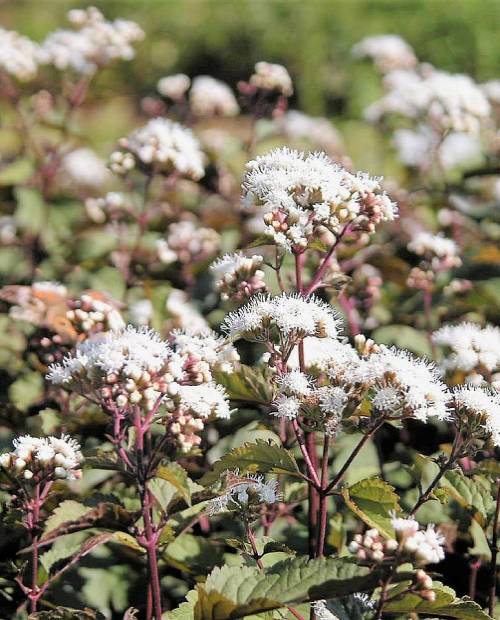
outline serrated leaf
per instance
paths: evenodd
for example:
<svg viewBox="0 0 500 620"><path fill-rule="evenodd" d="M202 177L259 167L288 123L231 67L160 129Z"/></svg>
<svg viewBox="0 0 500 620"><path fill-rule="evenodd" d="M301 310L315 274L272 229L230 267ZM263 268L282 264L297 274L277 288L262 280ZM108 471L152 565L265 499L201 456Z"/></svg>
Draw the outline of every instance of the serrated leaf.
<svg viewBox="0 0 500 620"><path fill-rule="evenodd" d="M185 469L177 463L173 462L159 467L156 473L156 476L168 482L174 486L178 492L188 505L191 505L191 490L189 484L189 478Z"/></svg>
<svg viewBox="0 0 500 620"><path fill-rule="evenodd" d="M399 613L404 614L408 613L427 614L440 617L455 618L462 620L492 620L490 616L476 603L472 599L465 597L458 599L455 593L451 588L444 586L438 582L434 582L433 589L436 595L436 600L432 602L423 599L415 594L407 594L395 601L389 601L384 607L384 611L394 613Z"/></svg>
<svg viewBox="0 0 500 620"><path fill-rule="evenodd" d="M51 515L47 519L45 523L44 534L44 538L50 533L54 532L57 529L65 522L73 522L77 520L89 511L88 507L81 503L73 500L65 500L54 509Z"/></svg>
<svg viewBox="0 0 500 620"><path fill-rule="evenodd" d="M231 400L248 402L265 405L269 405L274 399L272 387L272 383L269 378L269 371L267 367L260 367L254 368L240 363L234 372L229 374L217 371L213 372L216 382L224 386Z"/></svg>
<svg viewBox="0 0 500 620"><path fill-rule="evenodd" d="M390 513L399 511L398 497L393 487L378 477L363 480L350 487L342 489L342 494L347 506L365 523L371 527L376 528L384 535L389 538L394 538L395 534L391 521Z"/></svg>
<svg viewBox="0 0 500 620"><path fill-rule="evenodd" d="M462 506L466 508L471 509L474 513L474 518L483 525L486 523L488 515L494 507L494 503L487 481L479 476L466 477L460 470L453 470L446 473L441 482L442 486L452 498Z"/></svg>
<svg viewBox="0 0 500 620"><path fill-rule="evenodd" d="M225 471L238 469L240 474L257 473L287 474L298 477L302 477L295 459L290 451L270 441L258 440L253 443L246 443L242 446L234 449L213 464L213 470L205 474L200 481L201 485L208 486L216 482Z"/></svg>
<svg viewBox="0 0 500 620"><path fill-rule="evenodd" d="M292 604L346 596L355 592L360 592L373 589L381 577L381 570L373 570L359 565L351 558L319 558L312 560L303 557L287 559L261 571L256 568L242 567L236 572L229 566L214 569L204 584L197 587L198 599L194 611L194 620L223 620L239 618L280 608Z"/></svg>

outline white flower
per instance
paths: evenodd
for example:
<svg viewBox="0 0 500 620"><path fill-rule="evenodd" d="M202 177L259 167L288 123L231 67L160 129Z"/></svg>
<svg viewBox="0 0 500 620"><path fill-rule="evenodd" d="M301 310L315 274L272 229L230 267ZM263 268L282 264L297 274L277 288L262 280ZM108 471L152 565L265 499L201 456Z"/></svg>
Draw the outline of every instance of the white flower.
<svg viewBox="0 0 500 620"><path fill-rule="evenodd" d="M54 65L57 69L62 70L70 69L77 73L91 75L100 68L115 60L131 60L135 54L132 43L141 40L144 36L143 32L135 22L119 19L112 22L106 20L100 11L94 7L83 10L73 10L68 13L69 21L75 26L76 30L58 30L48 35L41 47L40 56L43 62Z"/></svg>
<svg viewBox="0 0 500 620"><path fill-rule="evenodd" d="M213 415L218 418L226 419L230 417L231 411L228 400L227 394L222 386L214 383L208 383L206 384L191 386L179 386L179 394L181 406L192 414L202 419L206 419Z"/></svg>
<svg viewBox="0 0 500 620"><path fill-rule="evenodd" d="M335 338L326 338L308 337L303 340L305 368L318 371L328 371L332 377L348 374L350 369L356 366L359 362L359 357L355 349L348 343L344 343ZM292 352L287 363L290 368L299 368L299 363L298 348L296 347Z"/></svg>
<svg viewBox="0 0 500 620"><path fill-rule="evenodd" d="M141 299L131 304L129 311L130 316L132 323L139 326L143 325L145 326L149 325L153 316L153 307L152 302L148 299Z"/></svg>
<svg viewBox="0 0 500 620"><path fill-rule="evenodd" d="M209 501L207 508L207 513L211 516L223 511L233 509L243 510L250 504L261 503L272 504L280 501L280 495L278 491L278 483L274 480L269 480L265 482L263 476L259 475L242 475L242 477L237 470L233 472L226 472L228 484L224 494Z"/></svg>
<svg viewBox="0 0 500 620"><path fill-rule="evenodd" d="M499 392L475 386L462 386L453 390L453 399L459 415L463 414L477 419L488 436L490 436L491 440L496 446L500 447L500 394Z"/></svg>
<svg viewBox="0 0 500 620"><path fill-rule="evenodd" d="M430 254L442 258L458 258L458 248L453 240L445 237L441 234L434 235L425 231L421 231L415 234L407 246L410 251L418 255L423 256Z"/></svg>
<svg viewBox="0 0 500 620"><path fill-rule="evenodd" d="M220 242L220 236L213 228L200 227L190 220L182 220L182 221L171 223L168 229L166 240L162 239L157 241L157 247L158 255L161 261L167 264L177 261L184 263L188 263L204 261L216 254L218 250Z"/></svg>
<svg viewBox="0 0 500 620"><path fill-rule="evenodd" d="M312 336L336 338L340 324L338 317L332 307L313 296L305 298L300 295L287 294L285 293L277 297L257 295L251 298L250 302L238 310L227 315L222 325L222 329L232 338L245 338L251 340L261 340L266 337L265 333L274 326L281 335L286 337L305 336Z"/></svg>
<svg viewBox="0 0 500 620"><path fill-rule="evenodd" d="M273 404L276 408L276 411L271 411L271 415L288 420L296 419L299 414L301 406L301 401L294 396L287 396L281 393L275 400Z"/></svg>
<svg viewBox="0 0 500 620"><path fill-rule="evenodd" d="M172 75L161 78L158 82L157 87L158 92L162 95L170 98L174 100L177 100L182 98L190 87L191 81L187 75L181 73Z"/></svg>
<svg viewBox="0 0 500 620"><path fill-rule="evenodd" d="M16 32L0 28L0 68L7 73L20 81L27 81L35 77L38 71L39 53L39 46L28 38Z"/></svg>
<svg viewBox="0 0 500 620"><path fill-rule="evenodd" d="M202 75L197 77L193 80L189 97L190 108L193 113L198 116L236 116L239 112L239 107L235 97L230 87L226 84L209 76Z"/></svg>
<svg viewBox="0 0 500 620"><path fill-rule="evenodd" d="M80 466L83 459L78 442L66 435L59 437L52 436L45 438L39 438L26 435L13 440L14 451L0 455L0 466L9 469L13 469L27 480L31 480L36 476L36 482L49 479L60 478L71 480L81 477Z"/></svg>
<svg viewBox="0 0 500 620"><path fill-rule="evenodd" d="M331 414L336 417L340 417L348 401L348 395L342 388L334 386L320 390L320 408L323 413Z"/></svg>
<svg viewBox="0 0 500 620"><path fill-rule="evenodd" d="M133 131L128 137L121 140L120 145L139 160L143 165L151 166L155 171L169 173L175 170L182 174L195 180L200 179L204 174L204 157L197 140L189 129L166 118L153 118L146 125Z"/></svg>
<svg viewBox="0 0 500 620"><path fill-rule="evenodd" d="M186 329L193 333L200 333L208 328L208 323L201 314L190 301L186 292L176 289L172 289L166 301L166 310L173 319L176 326L182 329Z"/></svg>
<svg viewBox="0 0 500 620"><path fill-rule="evenodd" d="M110 180L110 174L104 161L90 148L83 147L74 150L63 157L59 174L60 179L63 184L95 190L100 190Z"/></svg>
<svg viewBox="0 0 500 620"><path fill-rule="evenodd" d="M500 328L490 325L483 328L479 325L467 322L456 325L446 325L432 334L433 343L451 350L442 363L445 370L460 370L467 372L484 367L489 373L500 367Z"/></svg>
<svg viewBox="0 0 500 620"><path fill-rule="evenodd" d="M312 603L311 606L314 611L317 620L338 620L340 619L327 608L325 600L320 600Z"/></svg>
<svg viewBox="0 0 500 620"><path fill-rule="evenodd" d="M500 79L494 79L480 85L481 89L491 103L495 105L500 105Z"/></svg>
<svg viewBox="0 0 500 620"><path fill-rule="evenodd" d="M184 330L173 330L170 335L170 343L175 352L184 357L190 356L195 359L204 361L212 368L220 370L223 372L230 373L234 371L234 363L239 361L239 355L233 345L224 338L218 335L213 331L206 328L195 333Z"/></svg>
<svg viewBox="0 0 500 620"><path fill-rule="evenodd" d="M393 516L391 520L391 523L395 531L398 538L400 538L411 535L415 534L419 529L419 524L416 520L411 518L407 519Z"/></svg>
<svg viewBox="0 0 500 620"><path fill-rule="evenodd" d="M277 244L287 251L306 247L317 227L324 227L337 235L356 219L356 228L372 232L377 222L395 219L397 211L396 206L381 189L381 178L372 178L365 173L352 174L334 163L323 153L307 154L286 148L274 150L249 162L243 185L243 204L246 209L260 207L266 227L265 231Z"/></svg>
<svg viewBox="0 0 500 620"><path fill-rule="evenodd" d="M413 553L417 562L424 564L436 564L443 560L445 556L443 546L445 539L440 533L436 531L433 525L428 525L426 530L421 530L406 538L403 548L407 551Z"/></svg>
<svg viewBox="0 0 500 620"><path fill-rule="evenodd" d="M296 369L281 375L277 378L277 382L280 388L280 392L284 394L299 396L307 396L311 394L312 390L312 382L311 378Z"/></svg>
<svg viewBox="0 0 500 620"><path fill-rule="evenodd" d="M388 34L368 36L354 46L352 50L353 55L360 58L364 57L368 57L372 59L379 70L385 73L397 69L408 69L414 67L417 63L417 59L411 46L398 35Z"/></svg>
<svg viewBox="0 0 500 620"><path fill-rule="evenodd" d="M260 89L276 91L286 97L290 97L293 93L293 87L291 78L286 68L281 65L262 61L255 64L255 72L250 78L250 84Z"/></svg>
<svg viewBox="0 0 500 620"><path fill-rule="evenodd" d="M449 394L446 387L442 382L434 364L423 359L414 357L406 351L382 346L379 351L374 353L364 360L360 364L352 373L351 380L361 383L371 384L376 388L375 399L378 391L383 388L391 387L397 390L403 413L425 422L429 416L434 416L441 420L449 418L448 407ZM396 401L396 395L392 395L391 401ZM380 402L380 398L375 402Z"/></svg>
<svg viewBox="0 0 500 620"><path fill-rule="evenodd" d="M389 386L377 390L372 398L372 405L377 411L388 413L394 413L403 406L403 400L398 390L393 387Z"/></svg>

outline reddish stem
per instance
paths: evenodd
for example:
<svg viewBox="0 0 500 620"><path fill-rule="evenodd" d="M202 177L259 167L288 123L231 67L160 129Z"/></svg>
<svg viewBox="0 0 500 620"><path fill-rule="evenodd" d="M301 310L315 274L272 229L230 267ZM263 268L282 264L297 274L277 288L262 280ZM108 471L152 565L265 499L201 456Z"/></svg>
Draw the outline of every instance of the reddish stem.
<svg viewBox="0 0 500 620"><path fill-rule="evenodd" d="M35 497L33 503L33 508L30 519L30 528L32 547L32 568L31 591L29 596L30 600L30 613L36 613L38 599L40 595L38 591L38 565L39 559L38 538L38 534L35 533L38 527L39 516L41 503L40 494L40 483L37 483L35 487Z"/></svg>
<svg viewBox="0 0 500 620"><path fill-rule="evenodd" d="M497 571L498 541L498 531L500 512L500 478L497 482L497 488L496 505L493 523L493 528L492 541L490 546L491 552L490 575L489 607L489 614L493 619L496 605L496 593Z"/></svg>
<svg viewBox="0 0 500 620"><path fill-rule="evenodd" d="M148 560L150 585L152 595L155 620L161 620L162 616L161 591L156 546L158 539L158 532L156 532L152 522L151 514L152 512L152 500L150 492L146 488L142 501L142 511L144 523L144 533L146 541L146 548Z"/></svg>
<svg viewBox="0 0 500 620"><path fill-rule="evenodd" d="M325 540L326 540L328 508L328 496L326 492L326 489L328 485L328 472L329 450L329 437L325 434L323 442L322 467L321 476L321 490L319 494L319 521L317 541L316 556L320 557L324 555Z"/></svg>

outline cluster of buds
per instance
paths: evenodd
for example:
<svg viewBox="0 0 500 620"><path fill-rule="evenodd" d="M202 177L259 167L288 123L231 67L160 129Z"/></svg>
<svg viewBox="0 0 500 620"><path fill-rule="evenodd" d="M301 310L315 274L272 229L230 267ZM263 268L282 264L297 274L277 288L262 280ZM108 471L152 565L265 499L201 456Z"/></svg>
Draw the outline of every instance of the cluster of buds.
<svg viewBox="0 0 500 620"><path fill-rule="evenodd" d="M385 539L375 527L366 531L364 535L358 534L355 535L353 540L349 545L349 551L354 554L361 560L371 560L377 562L381 562L390 557L394 557L395 553L398 549L399 545L397 541L393 539Z"/></svg>
<svg viewBox="0 0 500 620"><path fill-rule="evenodd" d="M130 153L121 151L113 151L110 156L109 161L109 167L114 174L121 175L125 175L135 168L135 160L134 156Z"/></svg>
<svg viewBox="0 0 500 620"><path fill-rule="evenodd" d="M220 243L220 237L218 233L211 228L199 227L191 219L170 224L166 239L157 240L157 250L160 261L167 264L178 262L188 265L205 261L213 257L218 251Z"/></svg>
<svg viewBox="0 0 500 620"><path fill-rule="evenodd" d="M407 280L408 286L420 290L429 291L433 290L436 277L436 274L448 271L461 265L461 261L458 248L454 241L445 237L440 234L436 235L423 231L421 231L414 236L408 244L408 250L420 257L419 265L411 270Z"/></svg>
<svg viewBox="0 0 500 620"><path fill-rule="evenodd" d="M108 220L117 220L122 218L126 214L130 212L131 207L125 194L121 192L108 192L105 196L96 198L88 198L85 202L85 207L87 214L92 221L99 224L103 223Z"/></svg>
<svg viewBox="0 0 500 620"><path fill-rule="evenodd" d="M247 257L240 253L228 254L220 258L211 265L211 270L215 278L215 286L220 293L222 298L226 300L244 301L256 293L263 293L267 291L265 280L264 282L265 274L261 269L264 260L262 256L258 255L254 255Z"/></svg>
<svg viewBox="0 0 500 620"><path fill-rule="evenodd" d="M240 81L237 86L243 107L248 110L258 118L272 116L280 116L285 112L288 98L292 96L293 92L293 86L291 78L286 68L281 65L262 61L256 63L254 72L250 77L248 82Z"/></svg>
<svg viewBox="0 0 500 620"><path fill-rule="evenodd" d="M68 299L68 305L69 309L66 315L77 333L86 337L91 334L123 329L125 325L124 321L114 302L100 294L92 291L82 294L78 299Z"/></svg>
<svg viewBox="0 0 500 620"><path fill-rule="evenodd" d="M184 359L184 374L189 378L188 383L197 384L201 383L201 378L206 381L212 381L212 370L227 373L234 373L234 365L239 362L240 358L238 353L234 346L224 338L209 329L204 329L196 333L189 331L176 329L171 332L169 339L172 349Z"/></svg>
<svg viewBox="0 0 500 620"><path fill-rule="evenodd" d="M194 447L202 443L199 434L204 428L206 421L212 418L225 419L229 418L231 413L226 393L223 387L213 382L207 382L197 385L187 385L171 384L169 391L169 398L164 405L168 413L167 422L167 433L172 436L182 452L188 452Z"/></svg>
<svg viewBox="0 0 500 620"><path fill-rule="evenodd" d="M13 440L13 452L7 452L0 455L0 465L11 477L20 476L26 481L31 481L35 483L46 482L57 479L65 479L72 480L81 477L80 465L83 458L77 441L64 434L60 438L52 436L45 438L39 438L26 435Z"/></svg>
<svg viewBox="0 0 500 620"><path fill-rule="evenodd" d="M246 520L250 520L257 517L260 512L262 504L274 504L279 502L281 498L278 489L278 484L276 480L271 480L265 481L262 475L241 475L238 470L225 472L225 489L223 494L211 500L208 504L207 509L207 513L212 516L218 513L228 511L237 512L243 515Z"/></svg>

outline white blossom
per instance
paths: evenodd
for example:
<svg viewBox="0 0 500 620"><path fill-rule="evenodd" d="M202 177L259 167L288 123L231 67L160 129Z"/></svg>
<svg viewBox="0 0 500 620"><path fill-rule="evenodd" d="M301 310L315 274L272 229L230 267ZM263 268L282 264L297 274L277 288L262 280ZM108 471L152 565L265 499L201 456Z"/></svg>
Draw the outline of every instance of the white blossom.
<svg viewBox="0 0 500 620"><path fill-rule="evenodd" d="M211 228L198 226L196 223L190 220L184 220L170 224L167 231L166 239L161 239L157 241L156 245L159 258L163 263L168 264L178 261L182 263L187 263L200 262L214 256L218 252L220 241L220 237L218 233Z"/></svg>
<svg viewBox="0 0 500 620"><path fill-rule="evenodd" d="M453 399L458 415L464 414L466 419L471 417L478 421L495 446L500 447L500 392L475 386L461 386L453 390Z"/></svg>
<svg viewBox="0 0 500 620"><path fill-rule="evenodd" d="M274 326L282 336L313 336L335 338L341 323L332 307L313 296L305 298L298 294L284 294L276 297L256 295L244 306L238 310L227 315L222 325L222 329L233 339L242 338L253 340L262 340L265 336L265 332Z"/></svg>
<svg viewBox="0 0 500 620"><path fill-rule="evenodd" d="M217 369L223 372L230 373L234 371L234 364L239 361L239 354L231 343L221 336L217 335L214 331L207 329L195 332L177 329L172 331L170 335L170 343L175 352L183 356L190 356L197 359L206 362L210 368Z"/></svg>
<svg viewBox="0 0 500 620"><path fill-rule="evenodd" d="M373 60L377 68L384 73L397 69L409 69L413 67L417 64L417 59L413 50L410 45L399 36L392 34L384 34L366 37L354 46L352 50L353 55L359 58L367 57Z"/></svg>
<svg viewBox="0 0 500 620"><path fill-rule="evenodd" d="M110 173L104 161L91 149L86 147L82 147L74 150L63 157L59 174L62 183L66 185L70 185L86 189L99 190L109 182L110 178Z"/></svg>
<svg viewBox="0 0 500 620"><path fill-rule="evenodd" d="M483 327L476 324L466 322L456 325L445 325L432 334L432 339L435 344L445 348L449 351L441 364L446 371L460 370L468 373L477 369L479 373L482 368L490 372L500 368L500 328L490 325Z"/></svg>
<svg viewBox="0 0 500 620"><path fill-rule="evenodd" d="M82 10L73 10L68 13L68 18L76 30L58 30L50 34L41 45L40 56L44 63L51 64L60 70L70 69L77 73L91 75L100 68L115 60L130 60L134 57L135 52L132 44L144 38L144 33L136 23L127 20L119 19L112 22L106 20L101 12L95 6Z"/></svg>
<svg viewBox="0 0 500 620"><path fill-rule="evenodd" d="M230 87L223 82L205 75L194 77L189 96L189 102L191 110L196 116L236 116L239 112L239 107L235 97Z"/></svg>
<svg viewBox="0 0 500 620"><path fill-rule="evenodd" d="M230 417L231 411L228 400L227 394L222 386L214 383L206 383L206 384L190 386L180 386L178 391L180 402L182 407L191 413L202 419L206 419L213 415L218 418L226 419Z"/></svg>
<svg viewBox="0 0 500 620"><path fill-rule="evenodd" d="M38 69L40 51L39 46L28 38L16 32L0 28L0 69L20 81L28 81L36 76Z"/></svg>
<svg viewBox="0 0 500 620"><path fill-rule="evenodd" d="M291 110L274 120L278 130L285 134L290 140L306 141L326 151L336 151L340 148L342 141L341 137L339 133L328 119L321 117L312 117L296 110Z"/></svg>
<svg viewBox="0 0 500 620"><path fill-rule="evenodd" d="M272 91L276 91L286 97L290 97L293 93L293 87L291 78L285 67L281 65L261 61L256 63L254 73L249 79L250 84L260 89Z"/></svg>
<svg viewBox="0 0 500 620"><path fill-rule="evenodd" d="M160 94L166 97L168 97L174 100L178 100L182 98L190 87L191 81L187 75L180 73L161 78L157 84L157 89Z"/></svg>
<svg viewBox="0 0 500 620"><path fill-rule="evenodd" d="M207 508L207 513L211 516L227 510L245 510L249 505L261 503L272 504L280 501L280 495L278 491L278 485L277 481L273 480L264 481L263 475L240 475L237 470L233 472L226 472L227 482L227 486L225 492L221 495L209 501Z"/></svg>
<svg viewBox="0 0 500 620"><path fill-rule="evenodd" d="M175 171L196 180L204 176L204 157L198 141L194 136L191 130L166 118L153 118L145 125L135 130L127 137L120 141L120 146L131 154L143 165L151 167L157 172L169 173Z"/></svg>

